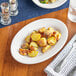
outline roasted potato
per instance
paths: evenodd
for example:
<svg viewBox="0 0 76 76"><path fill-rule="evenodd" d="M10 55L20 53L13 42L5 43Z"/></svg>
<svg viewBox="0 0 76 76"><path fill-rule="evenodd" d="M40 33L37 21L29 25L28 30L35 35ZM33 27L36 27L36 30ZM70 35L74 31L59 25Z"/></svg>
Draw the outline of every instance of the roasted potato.
<svg viewBox="0 0 76 76"><path fill-rule="evenodd" d="M38 46L36 42L31 42L30 45L31 46L37 47L38 49Z"/></svg>
<svg viewBox="0 0 76 76"><path fill-rule="evenodd" d="M52 45L48 45L42 48L42 52L45 53L47 50L48 52L48 50L51 46Z"/></svg>
<svg viewBox="0 0 76 76"><path fill-rule="evenodd" d="M47 36L51 34L51 31L49 30L47 30L43 33Z"/></svg>
<svg viewBox="0 0 76 76"><path fill-rule="evenodd" d="M53 28L49 27L48 29L48 31L49 29L52 34L55 30Z"/></svg>
<svg viewBox="0 0 76 76"><path fill-rule="evenodd" d="M20 54L26 56L24 55L28 55L30 57L34 57L38 55L38 51L37 51L39 47L43 48L41 50L44 54L47 50L48 51L49 48L51 48L51 46L55 45L57 41L61 38L61 33L59 31L55 31L54 29L50 27L47 29L44 27L42 28L37 31L33 31L30 35L25 38L25 42L27 42L23 44L19 50L19 52ZM54 0L49 0L52 1Z"/></svg>
<svg viewBox="0 0 76 76"><path fill-rule="evenodd" d="M37 41L38 45L41 47L43 47L47 45L47 41L46 38L42 37L44 38L39 38L41 39Z"/></svg>
<svg viewBox="0 0 76 76"><path fill-rule="evenodd" d="M44 34L48 36L49 35L53 34L54 30L54 29L50 27L46 30L45 30Z"/></svg>
<svg viewBox="0 0 76 76"><path fill-rule="evenodd" d="M50 27L43 33L45 34L47 38L51 37L54 31L54 29Z"/></svg>
<svg viewBox="0 0 76 76"><path fill-rule="evenodd" d="M26 37L25 40L27 43L30 43L30 35Z"/></svg>
<svg viewBox="0 0 76 76"><path fill-rule="evenodd" d="M51 37L47 39L48 44L51 45L51 46L56 44L56 38L55 37Z"/></svg>
<svg viewBox="0 0 76 76"><path fill-rule="evenodd" d="M57 31L55 31L54 33L53 31L53 36L56 37L57 41L58 40L61 38L61 33Z"/></svg>
<svg viewBox="0 0 76 76"><path fill-rule="evenodd" d="M34 33L31 35L31 39L34 41L38 41L41 37L41 34L39 33Z"/></svg>
<svg viewBox="0 0 76 76"><path fill-rule="evenodd" d="M38 46L36 42L31 42L30 45L30 50L37 50L38 48Z"/></svg>
<svg viewBox="0 0 76 76"><path fill-rule="evenodd" d="M21 47L23 49L28 49L29 48L29 44L28 43L24 43Z"/></svg>
<svg viewBox="0 0 76 76"><path fill-rule="evenodd" d="M30 51L28 54L29 57L34 57L38 55L38 51Z"/></svg>
<svg viewBox="0 0 76 76"><path fill-rule="evenodd" d="M46 29L44 26L43 28L39 29L40 34L41 33L44 33Z"/></svg>
<svg viewBox="0 0 76 76"><path fill-rule="evenodd" d="M56 2L56 0L48 0L52 3Z"/></svg>
<svg viewBox="0 0 76 76"><path fill-rule="evenodd" d="M61 37L61 33L59 33L57 37L57 39L58 41Z"/></svg>
<svg viewBox="0 0 76 76"><path fill-rule="evenodd" d="M42 32L41 37L46 37L44 38L48 37L43 33Z"/></svg>
<svg viewBox="0 0 76 76"><path fill-rule="evenodd" d="M37 33L39 32L34 30L32 33L32 34Z"/></svg>
<svg viewBox="0 0 76 76"><path fill-rule="evenodd" d="M19 51L20 54L23 55L27 55L27 53L31 50L25 49L20 48Z"/></svg>

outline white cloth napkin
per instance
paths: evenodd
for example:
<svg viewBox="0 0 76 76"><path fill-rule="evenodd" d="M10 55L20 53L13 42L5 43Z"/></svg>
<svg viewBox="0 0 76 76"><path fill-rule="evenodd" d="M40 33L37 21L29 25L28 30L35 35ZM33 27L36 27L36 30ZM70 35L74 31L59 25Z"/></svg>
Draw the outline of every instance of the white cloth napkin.
<svg viewBox="0 0 76 76"><path fill-rule="evenodd" d="M76 76L76 71L74 71L76 66L76 48L73 48L73 43L74 43L76 39L76 35L74 35L74 36L66 46L59 54L52 62L53 63L51 63L46 67L44 71L47 73L47 76ZM70 53L70 51L71 51L71 52ZM67 57L67 55L68 55L68 56ZM74 70L73 71L73 69L74 69ZM73 74L73 72L74 72L74 73Z"/></svg>

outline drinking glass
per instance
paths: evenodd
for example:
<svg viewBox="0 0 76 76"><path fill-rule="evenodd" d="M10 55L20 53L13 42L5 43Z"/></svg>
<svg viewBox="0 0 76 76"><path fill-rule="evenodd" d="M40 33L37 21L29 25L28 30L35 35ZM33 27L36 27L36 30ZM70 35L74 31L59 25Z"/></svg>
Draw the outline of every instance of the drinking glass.
<svg viewBox="0 0 76 76"><path fill-rule="evenodd" d="M15 16L18 15L18 1L16 0L9 0L10 8L10 12L11 16Z"/></svg>
<svg viewBox="0 0 76 76"><path fill-rule="evenodd" d="M1 11L2 9L1 18L1 24L6 25L10 24L11 22L10 14L9 9L9 3L8 2L4 2L2 3L1 4Z"/></svg>
<svg viewBox="0 0 76 76"><path fill-rule="evenodd" d="M1 24L5 25L9 25L11 23L11 19L9 13L2 13L1 16Z"/></svg>
<svg viewBox="0 0 76 76"><path fill-rule="evenodd" d="M69 20L73 21L71 22L76 22L76 0L70 0L69 11L68 12L68 16Z"/></svg>
<svg viewBox="0 0 76 76"><path fill-rule="evenodd" d="M9 6L8 2L3 2L2 4L1 2L1 7L2 13L9 13Z"/></svg>

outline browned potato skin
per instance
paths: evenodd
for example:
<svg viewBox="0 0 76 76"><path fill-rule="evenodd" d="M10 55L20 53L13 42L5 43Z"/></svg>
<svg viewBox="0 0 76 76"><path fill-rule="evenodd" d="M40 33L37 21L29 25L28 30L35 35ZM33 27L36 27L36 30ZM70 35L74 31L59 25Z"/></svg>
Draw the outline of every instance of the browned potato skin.
<svg viewBox="0 0 76 76"><path fill-rule="evenodd" d="M48 52L48 50L51 46L52 45L48 45L42 48L42 52L45 53L47 50Z"/></svg>
<svg viewBox="0 0 76 76"><path fill-rule="evenodd" d="M36 42L31 42L30 45L30 50L37 50L38 48L38 46Z"/></svg>
<svg viewBox="0 0 76 76"><path fill-rule="evenodd" d="M57 36L57 40L59 40L61 38L61 34L60 32Z"/></svg>
<svg viewBox="0 0 76 76"><path fill-rule="evenodd" d="M52 35L54 31L54 29L50 27L46 30L45 30L44 34L45 34L47 38L52 36Z"/></svg>
<svg viewBox="0 0 76 76"><path fill-rule="evenodd" d="M30 35L28 35L25 39L26 42L29 43L30 43Z"/></svg>
<svg viewBox="0 0 76 76"><path fill-rule="evenodd" d="M48 44L52 46L56 44L56 40L57 41L55 37L51 37L47 39Z"/></svg>
<svg viewBox="0 0 76 76"><path fill-rule="evenodd" d="M44 37L46 38L47 37L43 32L41 35L41 38Z"/></svg>
<svg viewBox="0 0 76 76"><path fill-rule="evenodd" d="M40 47L43 47L47 45L47 41L46 38L42 37L44 38L39 38L41 39L37 42Z"/></svg>
<svg viewBox="0 0 76 76"><path fill-rule="evenodd" d="M46 29L44 26L43 28L39 29L40 34L41 33L44 33Z"/></svg>
<svg viewBox="0 0 76 76"><path fill-rule="evenodd" d="M54 33L53 31L53 36L56 37L57 41L58 40L61 38L61 33L57 31L55 31Z"/></svg>
<svg viewBox="0 0 76 76"><path fill-rule="evenodd" d="M44 33L44 34L46 37L47 38L52 36L52 34L50 30L46 30Z"/></svg>
<svg viewBox="0 0 76 76"><path fill-rule="evenodd" d="M34 50L35 51L36 50L34 46L30 46L30 50Z"/></svg>
<svg viewBox="0 0 76 76"><path fill-rule="evenodd" d="M20 47L19 52L21 55L25 55L26 56L30 50L26 49L23 49L21 48Z"/></svg>
<svg viewBox="0 0 76 76"><path fill-rule="evenodd" d="M51 34L50 30L46 30L44 33L47 37L50 33Z"/></svg>
<svg viewBox="0 0 76 76"><path fill-rule="evenodd" d="M30 50L36 50L34 51L38 50L38 48L33 46L30 46Z"/></svg>
<svg viewBox="0 0 76 76"><path fill-rule="evenodd" d="M23 49L28 49L29 48L29 44L28 43L24 43L21 47Z"/></svg>

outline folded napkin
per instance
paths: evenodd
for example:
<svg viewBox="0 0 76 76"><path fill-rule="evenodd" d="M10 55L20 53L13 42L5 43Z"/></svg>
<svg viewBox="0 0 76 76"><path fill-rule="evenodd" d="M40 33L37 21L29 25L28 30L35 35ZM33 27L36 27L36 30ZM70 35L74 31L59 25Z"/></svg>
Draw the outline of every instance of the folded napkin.
<svg viewBox="0 0 76 76"><path fill-rule="evenodd" d="M73 42L73 47L70 53L69 54L64 60L61 66L61 70L60 70L59 74L63 74L63 76L66 76L70 73L71 69L72 71L74 67L75 69L76 63L76 40L74 44ZM73 75L72 74L72 76L73 76Z"/></svg>
<svg viewBox="0 0 76 76"><path fill-rule="evenodd" d="M68 76L69 72L73 70L71 69L74 69L76 65L75 66L76 62L76 55L75 57L76 53L76 48L73 48L73 43L74 43L76 39L76 35L74 35L74 36L66 46L59 54L52 62L53 63L51 63L46 67L44 71L47 73L47 76ZM76 71L75 74L76 76ZM71 51L71 52L70 53L70 51ZM68 56L67 57L67 55L68 55ZM69 74L69 76L70 76L70 75Z"/></svg>

